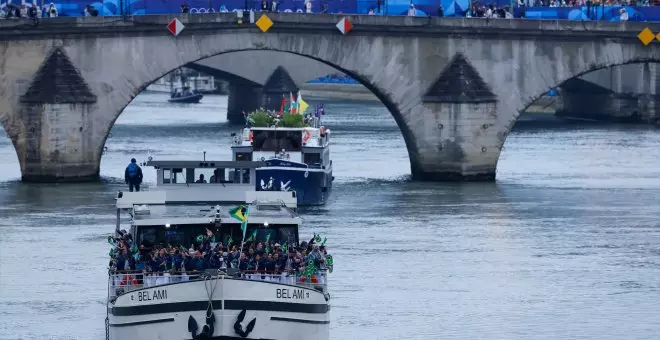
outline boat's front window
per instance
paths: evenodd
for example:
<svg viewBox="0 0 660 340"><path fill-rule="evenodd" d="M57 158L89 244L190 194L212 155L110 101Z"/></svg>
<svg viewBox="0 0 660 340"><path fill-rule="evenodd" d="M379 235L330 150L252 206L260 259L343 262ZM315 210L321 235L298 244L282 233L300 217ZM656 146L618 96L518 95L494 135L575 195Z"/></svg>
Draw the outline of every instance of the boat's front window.
<svg viewBox="0 0 660 340"><path fill-rule="evenodd" d="M236 161L252 161L252 153L250 152L237 152L235 156L236 156Z"/></svg>
<svg viewBox="0 0 660 340"><path fill-rule="evenodd" d="M310 165L322 165L321 157L321 153L307 153L307 151L304 155L304 163Z"/></svg>
<svg viewBox="0 0 660 340"><path fill-rule="evenodd" d="M196 243L196 240L199 235L206 235L207 229L211 231L215 237L215 241L223 243L226 246L230 244L239 245L242 238L242 232L239 224L232 223L218 227L208 224L197 224L171 225L166 228L162 225L150 226L139 226L138 231L137 242L141 245L148 249L156 245L179 247L182 246L187 248ZM285 243L294 244L297 242L296 225L276 224L265 227L261 224L249 224L246 233L246 239L258 242Z"/></svg>
<svg viewBox="0 0 660 340"><path fill-rule="evenodd" d="M286 151L295 151L293 152L301 151L302 143L302 135L301 131L287 131L259 130L252 130L253 134L253 151L280 151L283 149Z"/></svg>

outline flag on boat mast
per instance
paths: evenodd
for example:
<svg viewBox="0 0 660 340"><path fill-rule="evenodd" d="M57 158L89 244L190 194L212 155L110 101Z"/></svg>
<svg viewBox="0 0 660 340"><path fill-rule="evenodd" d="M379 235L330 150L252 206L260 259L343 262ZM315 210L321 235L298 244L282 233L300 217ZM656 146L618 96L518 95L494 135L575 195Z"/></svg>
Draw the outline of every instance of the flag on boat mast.
<svg viewBox="0 0 660 340"><path fill-rule="evenodd" d="M283 115L286 103L286 99L284 95L283 95L280 108L280 115Z"/></svg>
<svg viewBox="0 0 660 340"><path fill-rule="evenodd" d="M243 244L245 240L249 210L249 206L244 206L242 205L235 208L229 210L230 216L240 221L241 221L242 239L240 250L240 254L242 254L243 248ZM237 263L240 265L240 256Z"/></svg>
<svg viewBox="0 0 660 340"><path fill-rule="evenodd" d="M297 102L294 98L291 92L290 93L290 114L296 114L297 112Z"/></svg>
<svg viewBox="0 0 660 340"><path fill-rule="evenodd" d="M229 210L229 212L230 216L241 222L241 229L243 233L243 238L244 240L245 236L249 211L249 206L245 206L241 205L241 206L236 207Z"/></svg>
<svg viewBox="0 0 660 340"><path fill-rule="evenodd" d="M299 90L297 96L297 105L299 109L299 113L302 114L304 114L305 110L310 106L302 99L302 97Z"/></svg>
<svg viewBox="0 0 660 340"><path fill-rule="evenodd" d="M318 104L317 104L315 108L315 114L314 112L315 117L321 117L319 116L324 115L324 108L322 103Z"/></svg>

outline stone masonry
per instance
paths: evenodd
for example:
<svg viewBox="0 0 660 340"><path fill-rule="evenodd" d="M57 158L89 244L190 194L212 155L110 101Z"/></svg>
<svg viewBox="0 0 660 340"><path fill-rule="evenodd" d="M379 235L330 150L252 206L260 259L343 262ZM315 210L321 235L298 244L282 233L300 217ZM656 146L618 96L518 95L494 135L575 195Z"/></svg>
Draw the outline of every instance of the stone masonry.
<svg viewBox="0 0 660 340"><path fill-rule="evenodd" d="M0 122L12 139L18 153L24 180L36 181L87 180L97 178L103 146L116 119L135 96L154 80L183 65L213 56L240 51L279 51L303 56L325 63L355 78L372 91L388 108L401 130L409 153L413 178L423 180L493 180L502 146L519 113L541 95L572 78L600 68L631 63L660 61L660 42L643 45L637 38L645 23L505 20L454 18L347 16L355 28L344 36L334 26L343 16L333 15L269 14L274 24L266 34L251 24L237 24L235 14L178 15L186 27L177 38L164 29L173 16L53 18L33 27L16 20L0 22ZM39 70L48 69L53 53L67 58L70 67L59 57L63 71L55 73L56 87L45 87Z"/></svg>

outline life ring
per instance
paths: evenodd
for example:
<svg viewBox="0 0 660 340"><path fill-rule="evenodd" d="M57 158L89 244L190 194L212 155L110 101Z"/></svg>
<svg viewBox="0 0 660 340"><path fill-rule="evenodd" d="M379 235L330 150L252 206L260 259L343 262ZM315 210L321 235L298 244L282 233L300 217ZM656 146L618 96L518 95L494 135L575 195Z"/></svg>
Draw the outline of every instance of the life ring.
<svg viewBox="0 0 660 340"><path fill-rule="evenodd" d="M248 141L251 141L249 142L253 141L253 131L250 131L248 137Z"/></svg>
<svg viewBox="0 0 660 340"><path fill-rule="evenodd" d="M311 132L309 130L305 130L303 138L303 141L306 143L310 140L311 136Z"/></svg>
<svg viewBox="0 0 660 340"><path fill-rule="evenodd" d="M138 283L138 282L132 275L128 275L124 277L124 279L120 282L120 286L124 286L129 284L129 282L133 284L133 285L137 285Z"/></svg>

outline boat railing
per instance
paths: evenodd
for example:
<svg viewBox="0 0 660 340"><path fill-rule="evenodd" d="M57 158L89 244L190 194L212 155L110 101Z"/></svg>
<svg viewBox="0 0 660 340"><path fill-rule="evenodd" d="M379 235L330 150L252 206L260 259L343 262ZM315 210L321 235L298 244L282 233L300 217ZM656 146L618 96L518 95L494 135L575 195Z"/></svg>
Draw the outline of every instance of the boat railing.
<svg viewBox="0 0 660 340"><path fill-rule="evenodd" d="M327 271L323 270L318 271L309 277L305 277L294 271L287 271L279 273L269 273L261 271L239 271L231 268L227 270L219 269L215 269L203 271L183 272L148 272L140 270L113 272L109 273L108 287L109 297L112 300L118 296L135 290L167 284L181 282L198 280L218 275L225 275L248 280L262 281L293 285L299 286L320 291L327 294Z"/></svg>

